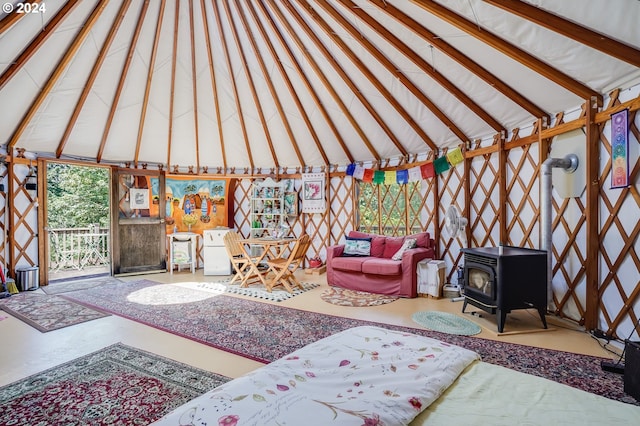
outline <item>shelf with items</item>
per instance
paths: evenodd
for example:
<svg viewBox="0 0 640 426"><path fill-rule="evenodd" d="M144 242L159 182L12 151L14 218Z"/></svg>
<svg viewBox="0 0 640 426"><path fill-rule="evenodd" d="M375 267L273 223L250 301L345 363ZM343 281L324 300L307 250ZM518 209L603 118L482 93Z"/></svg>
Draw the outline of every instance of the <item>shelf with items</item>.
<svg viewBox="0 0 640 426"><path fill-rule="evenodd" d="M254 182L251 192L251 237L256 238L270 236L274 230L281 228L287 224L287 215L285 211L285 203L284 198L285 194L284 187L284 183L275 181L271 178L267 178L263 181L258 181Z"/></svg>

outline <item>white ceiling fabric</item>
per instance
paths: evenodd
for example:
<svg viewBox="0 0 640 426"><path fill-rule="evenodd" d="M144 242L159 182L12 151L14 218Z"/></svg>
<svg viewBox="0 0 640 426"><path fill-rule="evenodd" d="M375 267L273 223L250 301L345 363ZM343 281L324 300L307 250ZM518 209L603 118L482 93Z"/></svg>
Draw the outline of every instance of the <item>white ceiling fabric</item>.
<svg viewBox="0 0 640 426"><path fill-rule="evenodd" d="M437 4L473 23L478 30L495 35L601 95L640 84L639 67L582 44L482 0L288 0L199 0L131 1L101 64L95 65L125 0L108 0L94 25L86 25L90 16L101 0L81 0L28 58L20 56L43 31L51 31L53 20L71 1L46 2L46 13L23 15L12 24L0 27L0 79L10 75L0 87L0 144L10 149L23 148L38 155L113 163L162 165L170 169L202 171L311 167L423 156L434 147L445 148L533 123L538 117L436 46L445 42L552 117L559 112L577 109L586 99L427 10L426 5ZM640 0L562 0L525 0L529 4L610 37L636 50L640 49ZM74 52L70 48L85 25L90 32ZM416 23L435 35L436 40L411 28ZM73 54L64 69L55 69L68 52ZM438 78L449 82L460 94L453 94ZM96 81L86 84L95 66ZM474 105L485 113L484 117L474 112ZM3 11L0 22L10 17ZM139 35L134 36L142 16Z"/></svg>

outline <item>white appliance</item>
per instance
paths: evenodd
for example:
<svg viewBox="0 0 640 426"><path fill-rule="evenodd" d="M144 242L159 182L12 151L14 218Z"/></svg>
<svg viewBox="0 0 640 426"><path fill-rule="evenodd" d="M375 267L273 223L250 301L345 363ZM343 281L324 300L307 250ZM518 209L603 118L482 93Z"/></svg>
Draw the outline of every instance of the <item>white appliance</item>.
<svg viewBox="0 0 640 426"><path fill-rule="evenodd" d="M204 275L230 275L232 269L230 261L224 245L224 237L231 229L224 227L207 230L203 230L203 247Z"/></svg>

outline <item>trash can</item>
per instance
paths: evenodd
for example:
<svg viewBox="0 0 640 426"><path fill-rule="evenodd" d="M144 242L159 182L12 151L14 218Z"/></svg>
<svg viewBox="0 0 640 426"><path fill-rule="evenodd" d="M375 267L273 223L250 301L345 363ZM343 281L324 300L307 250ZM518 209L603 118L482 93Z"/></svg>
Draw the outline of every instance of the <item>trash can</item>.
<svg viewBox="0 0 640 426"><path fill-rule="evenodd" d="M35 267L19 268L16 269L16 283L20 291L35 290L39 288L39 269L36 265Z"/></svg>

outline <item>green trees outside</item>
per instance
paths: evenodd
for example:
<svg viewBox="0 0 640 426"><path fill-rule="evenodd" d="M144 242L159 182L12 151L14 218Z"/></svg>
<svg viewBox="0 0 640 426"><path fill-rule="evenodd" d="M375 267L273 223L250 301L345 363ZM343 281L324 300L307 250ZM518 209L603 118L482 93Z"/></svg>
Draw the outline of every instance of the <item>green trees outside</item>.
<svg viewBox="0 0 640 426"><path fill-rule="evenodd" d="M49 163L47 171L47 198L48 226L53 229L68 228L85 228L94 223L104 228L109 226L109 169L101 167L89 167L58 163Z"/></svg>

